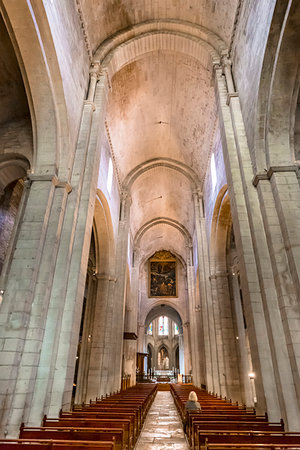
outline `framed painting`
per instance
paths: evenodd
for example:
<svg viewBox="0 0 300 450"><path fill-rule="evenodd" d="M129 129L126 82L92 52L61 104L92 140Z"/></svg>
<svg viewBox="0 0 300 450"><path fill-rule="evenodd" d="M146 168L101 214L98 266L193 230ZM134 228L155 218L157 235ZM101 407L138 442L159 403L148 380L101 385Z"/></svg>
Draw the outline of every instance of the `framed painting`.
<svg viewBox="0 0 300 450"><path fill-rule="evenodd" d="M177 297L177 292L176 261L173 256L173 259L166 260L160 259L156 259L154 254L154 257L149 260L149 297ZM169 255L169 251L165 253Z"/></svg>

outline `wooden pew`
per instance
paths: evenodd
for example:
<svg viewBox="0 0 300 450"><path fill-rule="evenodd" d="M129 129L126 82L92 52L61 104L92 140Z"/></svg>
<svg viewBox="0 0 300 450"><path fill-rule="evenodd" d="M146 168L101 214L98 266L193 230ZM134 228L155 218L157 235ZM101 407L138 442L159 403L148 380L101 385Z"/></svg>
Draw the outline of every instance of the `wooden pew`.
<svg viewBox="0 0 300 450"><path fill-rule="evenodd" d="M20 439L49 439L53 440L92 441L110 441L115 443L116 450L123 450L125 447L125 434L123 428L79 428L49 427L51 428L43 427L26 427L22 426L20 430Z"/></svg>
<svg viewBox="0 0 300 450"><path fill-rule="evenodd" d="M204 449L206 444L237 444L241 445L254 444L270 444L274 445L289 444L299 447L300 443L300 433L270 432L256 432L252 431L244 432L236 431L224 432L224 430L212 431L203 430L199 433L197 446L193 447L198 450Z"/></svg>
<svg viewBox="0 0 300 450"><path fill-rule="evenodd" d="M201 436L204 432L215 433L235 433L239 432L246 433L283 433L284 431L280 423L267 423L261 424L254 422L247 422L243 423L239 422L218 422L195 422L193 425L192 431L190 435L190 443L192 449L197 448L200 434Z"/></svg>
<svg viewBox="0 0 300 450"><path fill-rule="evenodd" d="M66 449L82 450L86 448L93 450L97 448L121 450L132 450L138 437L147 413L155 397L157 389L156 385L142 385L129 389L125 392L119 392L94 401L87 405L76 406L73 411L61 412L59 418L48 418L44 416L42 427L26 427L22 424L20 430L20 440L5 440L0 442L0 449L18 447L30 446L30 450L53 447L59 450Z"/></svg>
<svg viewBox="0 0 300 450"><path fill-rule="evenodd" d="M92 419L80 418L75 420L71 418L47 418L45 415L42 426L47 428L52 427L57 428L57 427L66 429L67 428L90 428L94 429L103 428L109 429L110 428L115 428L122 429L124 433L125 449L132 450L134 446L133 436L132 423L129 419L121 419L123 420L106 418L104 419Z"/></svg>
<svg viewBox="0 0 300 450"><path fill-rule="evenodd" d="M46 450L50 449L61 450L99 450L97 449L106 450L114 450L115 446L114 442L105 442L83 441L57 440L59 441L43 439L39 440L29 439L8 439L0 440L0 450L8 450L17 449L24 450L28 449L33 450Z"/></svg>
<svg viewBox="0 0 300 450"><path fill-rule="evenodd" d="M129 411L125 412L124 410L117 411L115 410L113 411L87 412L62 413L60 419L67 419L75 421L78 419L88 420L91 419L106 419L107 421L113 419L119 420L120 422L124 419L125 420L130 420L131 426L130 433L132 434L134 443L136 442L139 432L137 413Z"/></svg>
<svg viewBox="0 0 300 450"><path fill-rule="evenodd" d="M299 450L299 445L295 444L281 442L280 444L272 443L271 441L268 443L257 443L253 444L247 443L242 444L234 443L224 443L220 444L214 443L206 443L203 449L208 450L264 450L262 449L271 450L279 450L286 449Z"/></svg>

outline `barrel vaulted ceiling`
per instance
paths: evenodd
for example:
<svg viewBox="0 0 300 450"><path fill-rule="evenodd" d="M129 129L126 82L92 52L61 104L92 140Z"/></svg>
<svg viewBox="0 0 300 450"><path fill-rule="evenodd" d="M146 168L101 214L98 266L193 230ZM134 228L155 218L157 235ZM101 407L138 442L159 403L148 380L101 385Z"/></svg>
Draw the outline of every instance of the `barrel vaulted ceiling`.
<svg viewBox="0 0 300 450"><path fill-rule="evenodd" d="M142 228L149 224L137 243L144 257L160 249L169 250L186 257L187 235L192 236L194 231L193 189L202 187L214 141L217 119L212 68L207 54L197 59L182 50L159 47L146 50L121 67L112 77L107 112L106 123L121 183L126 184L129 175L147 162L150 167L152 162L159 162L139 175L131 184L131 232L134 240ZM192 25L203 27L213 33L224 42L225 47L229 47L233 30L238 0L166 0L162 1L122 0L79 0L91 50L94 55L101 45L112 37L145 22L172 21L176 33L176 23L184 21ZM163 223L157 222L162 218L168 219ZM177 170L181 165L184 170ZM181 225L174 227L171 223Z"/></svg>

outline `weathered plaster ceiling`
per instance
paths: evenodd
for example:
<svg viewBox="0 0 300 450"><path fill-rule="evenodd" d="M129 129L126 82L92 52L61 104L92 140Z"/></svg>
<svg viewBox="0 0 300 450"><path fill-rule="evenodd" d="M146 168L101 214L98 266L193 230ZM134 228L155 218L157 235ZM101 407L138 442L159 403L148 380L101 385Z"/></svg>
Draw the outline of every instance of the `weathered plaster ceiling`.
<svg viewBox="0 0 300 450"><path fill-rule="evenodd" d="M175 0L152 1L130 0L80 0L84 19L88 31L88 35L93 53L101 43L110 36L118 31L148 20L163 19L170 19L188 21L205 27L217 34L229 45L234 22L235 12L239 0Z"/></svg>
<svg viewBox="0 0 300 450"><path fill-rule="evenodd" d="M116 153L122 179L137 165L147 160L157 157L168 157L186 164L196 171L201 179L205 174L208 154L210 149L212 133L215 125L216 115L214 96L214 89L211 82L211 73L196 60L179 54L171 54L160 52L146 54L144 58L128 65L115 75L112 82L112 91L109 101L107 119L113 146Z"/></svg>
<svg viewBox="0 0 300 450"><path fill-rule="evenodd" d="M148 171L138 178L133 186L132 193L132 199L131 214L134 219L131 229L134 236L143 225L158 217L167 217L184 225L188 230L191 235L193 233L194 219L193 209L189 209L192 201L192 194L190 181L181 173L165 167L159 167Z"/></svg>
<svg viewBox="0 0 300 450"><path fill-rule="evenodd" d="M168 158L190 167L198 176L201 184L206 172L216 120L216 110L211 72L198 61L184 55L159 51L146 54L143 58L126 66L114 76L108 106L107 123L122 183L128 173L141 164L154 158ZM194 209L192 199L192 184L184 175L175 170L163 167L159 167L146 172L136 180L132 187L131 228L133 236L147 222L157 217L168 217L181 223L192 236L194 227ZM171 249L173 235L166 233L165 248ZM186 252L182 247L179 253Z"/></svg>
<svg viewBox="0 0 300 450"><path fill-rule="evenodd" d="M159 49L146 52L117 72L112 78L106 120L121 184L129 173L147 161L157 158L173 159L179 164L187 166L197 175L200 189L206 173L216 126L216 106L213 82L212 65L208 63L209 55L205 50L198 60L183 53L183 47L179 46L176 52ZM204 27L219 36L229 46L234 25L235 13L239 0L228 1L222 0L166 0L162 2L143 2L139 0L77 0L81 7L81 12L91 50L94 54L100 45L116 33L146 21L164 20L185 21ZM142 227L160 217L166 217L183 226L191 237L194 232L194 208L192 194L195 185L186 177L175 170L161 166L146 172L133 183L131 190L132 201L131 212L131 231L134 238ZM175 228L165 224L161 224L149 229L138 242L142 255L149 255L160 249L165 249L176 252L186 258L187 237Z"/></svg>
<svg viewBox="0 0 300 450"><path fill-rule="evenodd" d="M181 232L177 229L169 225L165 224L159 224L154 226L144 233L139 243L139 249L138 253L139 261L142 261L143 259L151 257L156 251L168 249L171 253L179 255L186 261L187 251L185 238Z"/></svg>

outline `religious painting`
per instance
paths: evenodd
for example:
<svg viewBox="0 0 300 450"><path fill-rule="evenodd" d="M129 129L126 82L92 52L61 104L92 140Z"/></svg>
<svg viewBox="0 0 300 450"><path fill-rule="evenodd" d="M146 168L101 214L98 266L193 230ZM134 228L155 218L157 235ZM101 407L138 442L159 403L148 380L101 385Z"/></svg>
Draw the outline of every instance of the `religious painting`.
<svg viewBox="0 0 300 450"><path fill-rule="evenodd" d="M155 254L149 261L149 297L177 297L177 291L176 268L176 260L174 256L169 252L165 251L155 252Z"/></svg>

